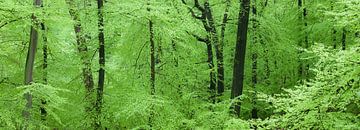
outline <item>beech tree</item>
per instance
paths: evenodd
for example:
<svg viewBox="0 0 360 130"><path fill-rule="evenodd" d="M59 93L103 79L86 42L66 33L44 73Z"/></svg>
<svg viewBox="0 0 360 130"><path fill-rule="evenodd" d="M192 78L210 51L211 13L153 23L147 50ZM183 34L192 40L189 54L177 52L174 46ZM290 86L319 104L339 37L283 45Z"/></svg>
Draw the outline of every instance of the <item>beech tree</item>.
<svg viewBox="0 0 360 130"><path fill-rule="evenodd" d="M241 96L243 92L244 75L245 59L246 50L247 34L248 27L250 8L250 1L248 0L244 0L240 2L240 6L238 18L238 25L237 34L236 45L233 72L233 78L231 94L231 99L239 98L239 96ZM235 102L232 107L233 107L234 115L238 117L240 116L241 102L236 100L236 104Z"/></svg>
<svg viewBox="0 0 360 130"><path fill-rule="evenodd" d="M32 23L35 24L31 26L30 37L30 41L29 45L28 50L26 61L25 70L25 85L30 85L33 81L33 74L35 58L38 42L38 32L36 29L38 26L39 25L37 17L36 17L33 13L31 17L32 19ZM26 105L24 112L23 110L23 115L26 121L25 124L31 119L31 115L30 110L31 109L33 104L31 92L30 94L29 92L24 95L27 102ZM41 6L41 0L34 0L34 5L37 9L38 8ZM25 130L27 127L27 125L26 125L25 126Z"/></svg>
<svg viewBox="0 0 360 130"><path fill-rule="evenodd" d="M360 0L323 0L319 1L301 0L292 1L284 0L152 0L74 0L54 1L32 0L0 0L0 129L217 129L239 129L243 130L254 129L359 129L359 97L360 26L359 20Z"/></svg>

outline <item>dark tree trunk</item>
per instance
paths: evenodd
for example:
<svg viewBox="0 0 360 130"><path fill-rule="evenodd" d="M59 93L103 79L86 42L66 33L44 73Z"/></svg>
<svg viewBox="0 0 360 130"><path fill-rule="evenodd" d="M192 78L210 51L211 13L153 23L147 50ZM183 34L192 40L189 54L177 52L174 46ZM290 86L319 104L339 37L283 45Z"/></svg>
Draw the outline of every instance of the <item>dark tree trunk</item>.
<svg viewBox="0 0 360 130"><path fill-rule="evenodd" d="M206 26L207 30L208 36L209 41L206 42L207 46L208 60L210 71L210 83L209 90L211 95L210 97L210 101L213 103L215 103L216 95L216 83L217 81L216 76L216 72L214 68L214 63L213 59L214 55L213 54L212 45L214 45L217 59L217 63L221 62L219 61L219 57L222 62L222 50L219 50L219 45L217 33L216 28L213 17L210 5L208 0L206 0L204 4L204 8L203 13L205 17L204 16L204 21L206 21L206 25L203 21L204 27ZM220 87L224 87L222 83ZM222 74L220 77L221 77L224 75ZM221 68L223 68L223 66L220 67ZM217 69L218 71L219 69L219 68ZM219 67L219 63L218 66Z"/></svg>
<svg viewBox="0 0 360 130"><path fill-rule="evenodd" d="M217 61L217 80L215 78L215 81L217 81L217 90L218 95L222 95L222 94L224 91L224 75L223 56L223 44L222 46L219 42L216 29L215 23L210 5L208 0L206 0L204 4L207 22L210 28L210 32L208 32L210 37L211 44L215 46L216 57ZM214 90L215 92L215 87ZM215 93L214 91L213 93ZM210 46L211 48L211 45ZM216 87L216 84L215 85ZM212 92L212 89L211 90Z"/></svg>
<svg viewBox="0 0 360 130"><path fill-rule="evenodd" d="M307 79L308 74L309 64L305 63L300 58L299 61L299 75L301 82L306 79ZM303 11L301 16L299 16L300 21L304 23L304 28L307 28L308 25L306 19L307 15L307 11L306 7L302 7L304 6L304 0L298 0L298 7L301 11L301 8ZM305 35L304 39L299 41L299 46L303 48L308 48L309 46L308 35L307 33L303 34ZM300 51L299 53L300 57L304 52L302 51Z"/></svg>
<svg viewBox="0 0 360 130"><path fill-rule="evenodd" d="M155 77L156 72L155 51L155 46L154 35L153 22L152 20L148 20L149 24L148 26L149 28L149 32L150 50L150 95L153 96L155 95L155 81L156 77ZM151 129L153 127L154 117L154 111L153 113L154 108L153 104L151 104L150 109L150 114L149 118L148 123ZM147 8L148 13L149 11L150 13L150 7ZM150 6L150 3L148 3L148 7L149 6Z"/></svg>
<svg viewBox="0 0 360 130"><path fill-rule="evenodd" d="M333 42L333 49L336 49L337 47L337 41L336 36L337 32L335 28L332 29L332 34L333 40L332 38Z"/></svg>
<svg viewBox="0 0 360 130"><path fill-rule="evenodd" d="M100 65L98 81L98 85L96 93L96 104L95 102L96 108L96 116L97 120L94 125L95 125L95 129L102 129L101 118L101 112L103 101L103 95L105 76L105 47L104 28L103 7L104 1L102 0L97 0L98 10L98 31L99 49L99 65Z"/></svg>
<svg viewBox="0 0 360 130"><path fill-rule="evenodd" d="M258 25L257 16L256 0L253 0L252 9L253 18L252 21L253 28L252 45L252 84L253 90L252 101L252 105L253 107L251 112L252 114L252 118L256 119L257 117L258 119L257 112L256 103L257 97L256 99L257 93L256 87L257 83L257 59L258 55L254 48L256 47L256 44L258 44L258 34L256 33Z"/></svg>
<svg viewBox="0 0 360 130"><path fill-rule="evenodd" d="M174 58L173 56L174 63L174 67L176 68L176 71L179 66L179 57L175 54L177 54L177 50L176 43L173 39L172 42L172 46ZM181 98L183 94L182 92L182 88L180 84L178 84L177 87L177 92L179 96L179 98ZM176 78L180 79L179 78L179 76L176 72L175 76L176 74Z"/></svg>
<svg viewBox="0 0 360 130"><path fill-rule="evenodd" d="M346 48L346 32L347 34L345 26L342 31L343 31L342 34L342 50L345 50Z"/></svg>
<svg viewBox="0 0 360 130"><path fill-rule="evenodd" d="M155 48L153 27L153 23L150 19L149 21L149 25L150 39L150 63L151 61L150 66L150 74L151 72L150 77L150 94L151 96L155 95L155 75L156 77L155 72ZM149 126L152 127L153 122L154 114L151 109L149 120ZM153 110L153 105L152 108Z"/></svg>
<svg viewBox="0 0 360 130"><path fill-rule="evenodd" d="M208 58L207 62L208 60L208 64L210 71L210 83L209 87L210 97L210 101L213 103L215 103L216 91L216 77L214 69L213 54L212 46L210 41L208 41L206 42Z"/></svg>
<svg viewBox="0 0 360 130"><path fill-rule="evenodd" d="M240 8L239 10L237 36L236 45L234 62L233 73L233 78L231 95L231 99L234 99L242 95L243 87L244 73L245 57L247 37L248 24L249 20L250 1L248 0L242 0L240 3ZM240 101L236 101L232 106L233 112L235 116L240 117L241 102Z"/></svg>
<svg viewBox="0 0 360 130"><path fill-rule="evenodd" d="M46 84L48 83L47 75L48 75L47 69L48 67L48 47L47 43L46 28L45 24L42 21L41 25L41 29L43 33L42 34L42 39L43 47L42 45L43 53L43 63L42 67L43 71L43 83ZM41 102L40 113L41 111L41 118L44 122L46 120L47 112L45 108L46 102L46 100L42 99Z"/></svg>
<svg viewBox="0 0 360 130"><path fill-rule="evenodd" d="M226 0L226 4L225 11L223 15L223 18L221 26L221 33L220 35L221 39L219 43L216 47L218 51L217 52L217 61L218 69L217 67L218 77L217 91L219 97L220 96L223 94L225 85L224 76L224 64L223 60L224 58L223 54L223 50L225 43L225 34L226 26L228 19L228 14L231 1L230 0Z"/></svg>
<svg viewBox="0 0 360 130"><path fill-rule="evenodd" d="M33 25L31 26L30 37L30 42L29 44L27 56L25 68L25 77L24 81L25 85L30 85L33 81L33 73L35 57L38 41L38 32L34 26L38 26L39 25L37 19L35 15L33 13L32 17L32 21ZM24 96L26 100L26 104L25 108L23 112L23 115L25 119L25 129L27 129L27 124L31 117L30 109L32 108L32 95L29 93L25 93ZM34 6L36 7L40 7L42 1L40 0L34 0Z"/></svg>
<svg viewBox="0 0 360 130"><path fill-rule="evenodd" d="M214 63L213 59L214 57L213 52L212 43L215 43L214 40L215 39L216 39L216 45L218 42L218 38L216 34L216 29L214 28L212 28L212 26L215 27L215 25L212 17L211 10L209 5L208 0L205 3L204 7L200 5L199 1L198 0L194 0L195 5L195 8L201 12L201 16L197 16L192 8L188 8L194 18L200 20L202 23L206 32L207 32L207 36L206 38L202 38L196 35L192 35L199 41L206 43L208 60L208 65L210 70L209 79L210 84L209 85L209 90L210 96L209 98L210 102L215 103L216 91L216 77L214 69ZM185 0L182 0L182 4L186 4Z"/></svg>

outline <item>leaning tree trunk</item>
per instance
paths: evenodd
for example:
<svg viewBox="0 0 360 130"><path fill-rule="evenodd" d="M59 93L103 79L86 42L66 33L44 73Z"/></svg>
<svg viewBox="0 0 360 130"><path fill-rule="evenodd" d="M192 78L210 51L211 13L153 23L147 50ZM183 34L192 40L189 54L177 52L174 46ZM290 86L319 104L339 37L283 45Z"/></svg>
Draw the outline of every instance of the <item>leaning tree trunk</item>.
<svg viewBox="0 0 360 130"><path fill-rule="evenodd" d="M99 51L99 65L100 65L98 81L98 85L96 93L96 100L95 104L96 110L96 119L97 119L94 123L95 130L96 129L102 129L101 124L101 112L103 101L103 95L105 76L105 47L104 28L103 7L104 1L102 0L97 0L98 10L98 29Z"/></svg>
<svg viewBox="0 0 360 130"><path fill-rule="evenodd" d="M38 26L38 22L36 17L33 13L32 15L32 21L34 25L31 26L30 39L27 56L25 68L25 77L24 81L25 85L30 85L33 81L33 73L34 65L36 50L38 42L38 32L34 26ZM25 93L24 96L27 102L25 108L23 112L23 115L25 119L25 129L27 129L29 120L30 120L31 116L30 109L31 111L32 105L32 95L28 92L29 93ZM41 6L41 0L34 0L34 6L38 8Z"/></svg>
<svg viewBox="0 0 360 130"><path fill-rule="evenodd" d="M85 98L87 105L85 108L85 112L89 115L86 117L90 117L91 120L96 121L96 116L95 118L93 114L94 102L93 104L94 100L93 94L94 90L94 83L91 64L91 57L89 57L88 53L88 47L87 47L85 38L83 34L83 30L82 27L77 8L73 2L72 0L68 0L66 1L70 8L69 13L75 23L74 28L75 33L76 37L77 48L83 65L82 70L83 82L85 86Z"/></svg>
<svg viewBox="0 0 360 130"><path fill-rule="evenodd" d="M242 0L240 3L240 7L239 11L238 22L237 36L235 54L233 70L233 78L231 94L231 99L233 99L237 98L242 95L243 88L244 74L245 57L246 51L247 34L249 18L250 2L249 0ZM233 104L232 103L233 114L238 117L240 117L241 102L239 101L238 101Z"/></svg>
<svg viewBox="0 0 360 130"><path fill-rule="evenodd" d="M207 60L210 71L209 78L209 82L210 82L209 86L209 90L210 96L209 98L210 102L215 103L216 91L216 77L214 69L214 63L213 59L214 57L213 52L212 43L214 39L210 37L214 36L216 36L211 33L217 30L211 28L210 23L208 19L209 18L213 19L211 13L210 7L208 1L206 1L205 6L207 6L208 7L204 7L200 5L199 0L194 0L194 6L197 10L201 12L201 14L199 17L192 8L188 7L189 10L192 15L192 17L196 19L201 21L203 25L205 30L206 30L207 34L206 38L203 38L199 36L193 34L193 35L198 41L203 42L206 44L207 50L207 55L208 59ZM185 0L181 0L183 4L187 4Z"/></svg>
<svg viewBox="0 0 360 130"><path fill-rule="evenodd" d="M222 95L222 94L224 91L224 76L223 55L223 44L220 43L218 38L217 33L215 22L210 5L209 0L206 0L204 4L205 13L209 29L208 34L210 37L211 44L215 46L215 51L217 63L217 80L214 81L217 81L217 91L218 95ZM225 18L225 23L223 24L226 24L227 18ZM225 27L224 28L225 30Z"/></svg>

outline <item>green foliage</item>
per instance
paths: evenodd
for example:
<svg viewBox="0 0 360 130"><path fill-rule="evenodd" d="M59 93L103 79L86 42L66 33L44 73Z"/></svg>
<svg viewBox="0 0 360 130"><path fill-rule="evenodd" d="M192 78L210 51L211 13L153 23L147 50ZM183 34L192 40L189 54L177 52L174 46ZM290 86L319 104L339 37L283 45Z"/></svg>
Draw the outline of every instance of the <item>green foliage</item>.
<svg viewBox="0 0 360 130"><path fill-rule="evenodd" d="M360 47L354 46L351 50L345 51L334 51L319 43L312 51L316 56L317 62L312 70L316 75L314 79L305 85L297 86L293 89L286 89L284 94L279 94L274 97L268 97L268 99L263 99L274 104L275 112L276 114L269 119L265 121L264 126L268 128L310 129L355 129L359 128L360 98L358 94L360 91L359 81L360 71L359 63L360 59Z"/></svg>
<svg viewBox="0 0 360 130"><path fill-rule="evenodd" d="M186 5L180 0L105 0L104 10L106 59L105 74L104 102L99 120L103 128L116 129L273 129L359 129L360 92L359 87L360 59L359 36L355 36L359 29L359 0L336 0L306 1L300 9L295 1L281 0L268 0L265 8L265 1L256 1L257 15L250 18L245 66L244 94L239 98L242 104L240 118L235 118L229 114L230 105L236 100L230 100L233 64L239 7L238 1L230 0L229 17L225 32L224 45L225 91L222 96L216 96L217 102L212 104L209 100L209 73L216 70L216 58L214 57L215 69L208 69L206 44L198 41L193 34L204 38L208 35L201 21L194 18L188 8L194 9L196 14L201 15L194 5L194 0L185 0ZM31 119L28 123L30 129L91 129L94 121L95 109L86 110L85 108L94 104L95 93L88 95L84 84L82 71L84 64L80 56L85 56L90 59L95 89L98 78L98 14L95 0L70 0L75 5L70 5L64 1L43 0L43 8L35 8L32 0L0 0L0 129L21 129L26 123L22 114L26 103L23 95L29 91L33 96L33 106L31 110ZM30 26L34 26L39 33L39 43L37 51L32 85L23 86L24 70L30 34ZM149 23L150 19L154 24L154 28L156 64L155 95L150 95L150 62ZM219 38L226 0L209 0L218 36ZM80 22L82 29L81 36L85 38L84 43L88 48L87 52L79 53L74 25ZM47 37L48 55L48 68L43 70L43 36ZM257 53L257 82L255 90L252 82L253 66L252 53ZM311 69L309 76L304 79L298 75L300 64L308 64ZM330 49L334 44L341 46L343 27L346 31L346 50ZM30 19L33 13L38 21L45 24L47 31L43 31ZM68 10L75 9L80 21L74 21ZM47 111L46 121L41 119L40 109L43 105ZM259 119L252 119L252 109L257 107ZM309 48L303 47L305 37L308 37ZM153 113L153 123L149 124L150 113ZM304 8L308 13L306 18L302 19ZM198 0L202 6L206 0ZM258 24L257 28L253 28L255 20ZM40 102L43 100L47 101L45 106ZM253 40L256 35L259 41ZM45 85L44 77L49 85Z"/></svg>
<svg viewBox="0 0 360 130"><path fill-rule="evenodd" d="M35 83L30 85L17 87L17 88L6 87L2 87L5 93L0 98L2 105L9 107L2 107L1 110L2 112L0 116L0 123L1 127L9 129L18 129L19 127L23 127L24 121L21 114L26 108L25 107L26 102L24 98L24 93L31 93L33 102L32 107L30 111L31 117L36 118L40 118L40 107L44 107L47 111L48 116L46 122L39 120L31 120L29 123L29 128L35 129L42 128L47 128L56 125L63 125L62 121L58 115L58 114L66 111L61 107L64 105L69 103L66 98L59 96L61 92L68 92L68 90L53 87L53 86ZM47 104L45 107L41 102L45 100Z"/></svg>

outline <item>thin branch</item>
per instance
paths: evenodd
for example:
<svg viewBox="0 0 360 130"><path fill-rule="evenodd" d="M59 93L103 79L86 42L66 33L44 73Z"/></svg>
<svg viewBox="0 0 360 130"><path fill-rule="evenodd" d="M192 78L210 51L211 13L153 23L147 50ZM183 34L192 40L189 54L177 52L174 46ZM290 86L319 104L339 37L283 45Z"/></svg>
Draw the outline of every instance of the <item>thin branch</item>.
<svg viewBox="0 0 360 130"><path fill-rule="evenodd" d="M0 28L1 28L11 23L18 21L18 20L22 18L17 18L19 19L14 19L6 22L1 25L0 24Z"/></svg>
<svg viewBox="0 0 360 130"><path fill-rule="evenodd" d="M209 39L207 38L203 38L195 34L190 34L192 33L187 32L188 34L193 36L194 37L199 41L201 42L208 43L209 41Z"/></svg>

